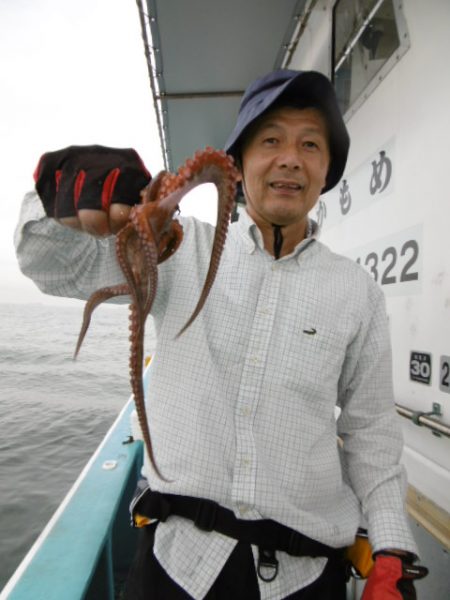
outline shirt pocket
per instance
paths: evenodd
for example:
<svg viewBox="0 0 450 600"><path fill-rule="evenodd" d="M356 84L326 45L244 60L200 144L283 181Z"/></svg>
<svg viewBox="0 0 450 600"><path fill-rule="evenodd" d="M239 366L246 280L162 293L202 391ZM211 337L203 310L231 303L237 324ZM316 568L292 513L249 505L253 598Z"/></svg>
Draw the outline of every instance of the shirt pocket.
<svg viewBox="0 0 450 600"><path fill-rule="evenodd" d="M300 397L318 404L323 403L333 406L336 402L337 396L338 383L347 348L347 336L345 332L338 329L335 323L304 318L296 323L292 329L290 335L286 336L284 346L284 354L286 362L286 376L285 385L291 391L297 391Z"/></svg>

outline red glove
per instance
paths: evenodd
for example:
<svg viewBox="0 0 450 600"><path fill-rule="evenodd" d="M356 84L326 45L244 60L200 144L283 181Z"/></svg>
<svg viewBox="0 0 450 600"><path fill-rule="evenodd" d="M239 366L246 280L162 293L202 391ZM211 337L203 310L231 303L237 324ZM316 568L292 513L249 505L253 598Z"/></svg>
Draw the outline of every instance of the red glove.
<svg viewBox="0 0 450 600"><path fill-rule="evenodd" d="M416 592L413 583L415 579L420 579L428 575L428 571L425 567L412 565L413 555L404 558L397 555L385 552L375 554L375 563L366 583L361 600L416 600Z"/></svg>
<svg viewBox="0 0 450 600"><path fill-rule="evenodd" d="M92 209L108 212L111 204L118 203L132 206L140 202L140 192L149 182L151 177L136 151L132 149L119 149L93 145L91 146L73 146L44 154L41 158L34 174L36 189L42 201L47 215L56 218L75 217L80 209Z"/></svg>

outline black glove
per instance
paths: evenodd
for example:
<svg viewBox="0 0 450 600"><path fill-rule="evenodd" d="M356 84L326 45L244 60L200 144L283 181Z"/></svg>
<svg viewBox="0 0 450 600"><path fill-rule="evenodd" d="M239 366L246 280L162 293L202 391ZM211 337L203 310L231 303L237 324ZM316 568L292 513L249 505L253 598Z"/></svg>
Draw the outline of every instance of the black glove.
<svg viewBox="0 0 450 600"><path fill-rule="evenodd" d="M369 576L364 589L362 600L416 600L416 593L414 585L414 580L424 578L428 573L428 569L422 566L413 564L415 556L408 553L402 556L384 551L374 554L375 561L374 566Z"/></svg>
<svg viewBox="0 0 450 600"><path fill-rule="evenodd" d="M151 175L134 149L119 149L93 145L91 146L72 146L56 151L47 153L42 156L34 174L36 189L43 203L47 216L57 218L72 217L77 215L78 210L86 208L107 211L111 203L119 203L132 206L140 202L140 191L151 181Z"/></svg>

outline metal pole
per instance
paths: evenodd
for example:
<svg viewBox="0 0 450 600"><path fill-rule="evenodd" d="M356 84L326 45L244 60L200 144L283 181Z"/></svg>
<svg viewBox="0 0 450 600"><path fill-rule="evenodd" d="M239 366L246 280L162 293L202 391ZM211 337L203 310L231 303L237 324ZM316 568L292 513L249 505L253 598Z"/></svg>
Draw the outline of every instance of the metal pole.
<svg viewBox="0 0 450 600"><path fill-rule="evenodd" d="M429 429L434 433L438 435L443 435L450 438L450 426L447 424L430 416L433 414L439 414L435 412L427 413L418 411L414 411L402 405L396 404L396 407L398 414L413 421L416 425L425 427Z"/></svg>

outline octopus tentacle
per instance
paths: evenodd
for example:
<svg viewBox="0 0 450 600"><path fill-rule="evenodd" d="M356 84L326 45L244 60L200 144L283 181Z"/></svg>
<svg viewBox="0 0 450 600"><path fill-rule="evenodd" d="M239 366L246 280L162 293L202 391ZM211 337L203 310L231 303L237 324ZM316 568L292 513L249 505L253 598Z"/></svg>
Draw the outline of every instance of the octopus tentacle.
<svg viewBox="0 0 450 600"><path fill-rule="evenodd" d="M194 187L207 182L215 184L218 191L218 204L217 221L211 256L204 286L192 315L177 336L181 335L192 323L203 308L217 273L234 201L237 173L232 160L223 152L208 148L201 152L197 152L192 159L188 159L176 174L161 172L141 194L142 202L131 210L128 223L118 232L116 240L116 253L118 262L126 280L126 284L100 290L94 293L88 301L76 351L78 352L88 327L92 312L97 305L115 295L130 294L130 379L137 413L148 457L157 475L165 480L155 462L145 407L143 384L144 335L146 318L151 310L156 295L158 279L157 265L171 256L180 245L183 235L182 226L173 217L183 196Z"/></svg>
<svg viewBox="0 0 450 600"><path fill-rule="evenodd" d="M172 212L182 196L195 187L204 183L213 183L216 187L218 192L217 213L217 220L210 262L204 286L196 306L190 318L177 335L178 338L191 325L202 309L215 279L224 245L236 193L236 182L238 174L231 157L208 146L203 152L197 151L192 159L188 159L178 171L178 175L169 174L162 182L160 190L161 198L159 205L160 211L157 216L162 215L161 208Z"/></svg>
<svg viewBox="0 0 450 600"><path fill-rule="evenodd" d="M141 302L144 315L144 319L147 317L153 303L156 294L158 277L157 267L158 261L158 248L153 231L146 219L142 219L140 212L141 207L137 206L130 212L130 220L137 234L141 247L143 262L143 266L147 280L147 284L144 290L145 301Z"/></svg>
<svg viewBox="0 0 450 600"><path fill-rule="evenodd" d="M85 305L82 325L79 334L76 347L73 357L75 360L80 350L91 321L92 314L96 307L105 301L117 296L126 295L129 293L129 287L126 285L116 285L118 286L106 287L101 289L92 294Z"/></svg>
<svg viewBox="0 0 450 600"><path fill-rule="evenodd" d="M235 178L231 181L223 178L223 168L234 168L230 158L227 155L226 159L220 161L216 168L211 171L209 182L214 183L218 192L217 215L217 220L209 267L201 294L196 306L191 316L177 335L178 338L192 323L196 318L202 309L209 294L217 273L221 256L225 242L229 222L235 199ZM232 175L238 175L231 170Z"/></svg>
<svg viewBox="0 0 450 600"><path fill-rule="evenodd" d="M131 223L129 221L118 233L116 237L116 256L121 269L129 286L131 298L131 302L140 304L139 289L140 282L139 263L135 262L134 257L142 251L135 231Z"/></svg>
<svg viewBox="0 0 450 600"><path fill-rule="evenodd" d="M139 240L142 253L143 265L146 270L147 284L144 290L135 289L135 299L139 296L139 301L130 305L130 340L131 344L130 355L130 375L131 383L137 415L148 457L157 475L163 480L168 481L162 474L155 461L145 406L145 397L143 385L144 337L146 319L151 309L156 294L158 277L157 267L158 255L157 248L153 233L150 227L146 227L146 222L139 219L139 213L137 209L129 216ZM139 291L144 292L140 297Z"/></svg>
<svg viewBox="0 0 450 600"><path fill-rule="evenodd" d="M153 178L143 191L141 193L142 204L145 204L157 201L161 186L162 182L169 174L167 171L160 171L157 176Z"/></svg>
<svg viewBox="0 0 450 600"><path fill-rule="evenodd" d="M170 481L163 476L155 461L145 406L145 397L143 383L143 369L144 355L143 351L144 341L144 331L145 319L135 305L130 305L130 329L131 333L130 338L131 343L130 360L130 374L131 384L138 420L149 460L158 476L163 480L167 482Z"/></svg>

